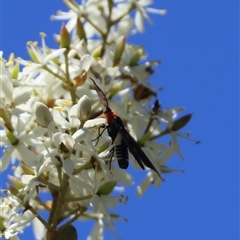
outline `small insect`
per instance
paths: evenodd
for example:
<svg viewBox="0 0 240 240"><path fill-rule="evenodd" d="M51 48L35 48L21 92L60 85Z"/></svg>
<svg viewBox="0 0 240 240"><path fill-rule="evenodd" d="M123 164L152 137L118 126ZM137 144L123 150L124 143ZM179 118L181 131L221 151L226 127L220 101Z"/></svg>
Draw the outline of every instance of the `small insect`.
<svg viewBox="0 0 240 240"><path fill-rule="evenodd" d="M94 82L94 87L104 107L103 113L107 121L107 125L103 131L106 129L108 130L108 133L112 140L112 142L115 146L113 150L115 151L119 167L126 170L129 164L128 157L128 148L142 169L144 170L146 166L151 169L155 171L162 180L162 178L157 170L138 144L132 137L126 129L121 119L108 105L108 101L105 95L101 89L100 89L92 78L89 78Z"/></svg>

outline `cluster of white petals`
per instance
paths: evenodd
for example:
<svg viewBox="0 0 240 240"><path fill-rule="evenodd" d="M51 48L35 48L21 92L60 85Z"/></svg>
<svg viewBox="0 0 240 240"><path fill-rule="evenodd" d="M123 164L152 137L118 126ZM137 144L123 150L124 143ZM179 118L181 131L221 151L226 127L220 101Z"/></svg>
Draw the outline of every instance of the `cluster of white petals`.
<svg viewBox="0 0 240 240"><path fill-rule="evenodd" d="M29 61L11 55L8 61L4 60L2 51L0 58L0 127L0 143L3 153L0 160L0 170L3 171L11 167L15 170L9 184L2 192L3 196L0 203L0 235L8 239L17 239L17 235L23 231L26 226L33 224L36 239L57 239L58 235L70 230L74 236L76 230L70 225L74 220L87 219L95 221L95 226L87 239L103 239L104 228L114 224L114 220L122 218L115 213L112 218L112 209L116 209L118 204L125 204L128 198L122 194L123 186L132 185L134 180L127 170L118 168L116 157L112 152L112 141L107 132L99 135L99 130L107 122L101 114L102 104L90 78L94 79L106 95L110 106L121 118L130 134L142 148L159 173L163 176L162 180L152 169L146 169L146 176L137 188L137 195L142 196L150 185L158 186L162 183L165 173L176 171L165 164L175 152L183 159L177 139L180 135L177 131L187 123L191 116L187 115L176 120L177 115L184 109L179 107L163 110L157 100L153 103L152 99L157 97L156 89L147 82L159 61L145 61L146 55L142 46L132 45L126 42L129 35L144 31L144 19L150 22L149 13L165 14L165 10L160 10L149 8L153 1L145 0L108 1L88 0L79 5L75 1L66 1L69 11L60 13L52 18L56 20L66 21L59 34L55 36L59 49L50 49L45 42L45 34L41 33L41 47L35 42L28 42ZM160 143L162 135L169 135L169 142ZM135 159L130 154L129 161L138 169ZM49 214L48 220L40 215L43 210ZM154 104L150 109L150 104Z"/></svg>

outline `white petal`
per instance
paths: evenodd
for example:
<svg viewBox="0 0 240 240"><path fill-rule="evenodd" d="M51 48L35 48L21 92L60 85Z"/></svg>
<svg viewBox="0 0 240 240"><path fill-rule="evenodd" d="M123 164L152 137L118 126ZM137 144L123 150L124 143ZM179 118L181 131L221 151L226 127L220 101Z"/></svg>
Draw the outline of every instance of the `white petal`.
<svg viewBox="0 0 240 240"><path fill-rule="evenodd" d="M32 222L33 228L33 230L35 237L36 240L40 240L44 238L45 230L45 228L43 224L39 221L37 217L35 217Z"/></svg>
<svg viewBox="0 0 240 240"><path fill-rule="evenodd" d="M7 75L3 74L4 75L0 75L0 79L1 93L1 97L5 96L6 102L10 103L12 101L12 97L13 87L12 81Z"/></svg>
<svg viewBox="0 0 240 240"><path fill-rule="evenodd" d="M138 11L137 10L135 17L134 21L135 19L135 24L137 28L138 31L140 32L144 32L144 23L142 14Z"/></svg>
<svg viewBox="0 0 240 240"><path fill-rule="evenodd" d="M152 182L152 178L148 175L140 184L137 188L137 196L139 197L143 195L151 184Z"/></svg>
<svg viewBox="0 0 240 240"><path fill-rule="evenodd" d="M63 48L55 50L48 55L44 60L44 64L48 63L50 60L63 54L66 50L65 48Z"/></svg>
<svg viewBox="0 0 240 240"><path fill-rule="evenodd" d="M35 154L27 148L24 144L20 143L21 144L18 144L16 149L20 155L22 159L20 159L28 165L28 166L36 168L39 166L41 158L41 156Z"/></svg>
<svg viewBox="0 0 240 240"><path fill-rule="evenodd" d="M14 103L16 106L22 104L22 103L26 103L29 99L31 95L33 90L31 88L31 90L26 88L20 87L14 89L13 94Z"/></svg>
<svg viewBox="0 0 240 240"><path fill-rule="evenodd" d="M0 160L0 172L1 172L7 169L8 165L9 165L11 156L13 152L16 149L13 147L11 147L6 150L4 150L4 152L3 156Z"/></svg>
<svg viewBox="0 0 240 240"><path fill-rule="evenodd" d="M175 152L175 147L172 143L170 146L163 151L163 153L160 158L159 164L160 166L165 164L168 159L170 159L170 158Z"/></svg>
<svg viewBox="0 0 240 240"><path fill-rule="evenodd" d="M74 136L72 136L75 141L75 142L79 142L84 139L86 139L87 136L89 131L87 130L89 129L83 128L78 130L72 135Z"/></svg>
<svg viewBox="0 0 240 240"><path fill-rule="evenodd" d="M100 218L99 218L94 227L92 230L91 234L87 237L87 240L103 240L103 226L104 228L103 220Z"/></svg>
<svg viewBox="0 0 240 240"><path fill-rule="evenodd" d="M71 175L74 169L74 165L71 159L65 159L61 162L63 163L63 167L64 171L67 175Z"/></svg>
<svg viewBox="0 0 240 240"><path fill-rule="evenodd" d="M83 127L86 128L91 128L96 126L100 126L101 125L106 124L106 119L104 118L94 118L96 119L92 119L85 122Z"/></svg>
<svg viewBox="0 0 240 240"><path fill-rule="evenodd" d="M85 72L88 72L89 68L90 68L92 63L92 59L90 55L87 54L85 55L81 58L80 65L80 69L82 69L82 71L85 70Z"/></svg>
<svg viewBox="0 0 240 240"><path fill-rule="evenodd" d="M118 181L125 185L128 185L129 186L134 184L133 178L127 171L114 166L111 167L111 173L112 171L113 175L116 179Z"/></svg>
<svg viewBox="0 0 240 240"><path fill-rule="evenodd" d="M69 175L70 179L69 178L69 182L70 180L76 184L81 188L84 188L88 190L92 193L93 191L93 187L85 181L83 181L76 177L72 175Z"/></svg>
<svg viewBox="0 0 240 240"><path fill-rule="evenodd" d="M79 127L80 123L80 122L77 116L77 113L78 107L76 103L70 110L69 117L69 121L72 127L77 127L75 128Z"/></svg>

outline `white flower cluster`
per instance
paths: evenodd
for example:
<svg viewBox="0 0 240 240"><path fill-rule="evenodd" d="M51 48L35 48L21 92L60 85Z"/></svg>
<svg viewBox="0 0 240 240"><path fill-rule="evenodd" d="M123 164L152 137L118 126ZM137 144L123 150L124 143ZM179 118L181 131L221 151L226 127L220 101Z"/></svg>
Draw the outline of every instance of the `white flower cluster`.
<svg viewBox="0 0 240 240"><path fill-rule="evenodd" d="M133 177L125 170L121 169L115 165L115 157L111 155L112 142L106 131L99 137L99 129L106 121L101 115L102 105L89 77L95 79L99 87L105 92L111 107L120 116L133 137L141 146L159 173L171 172L175 170L165 167L165 163L175 151L182 157L177 140L177 131L187 123L191 116L187 115L175 121L173 120L183 108L170 108L164 111L157 100L151 110L147 108L152 98L157 95L154 89L147 81L153 72L153 66L159 65L159 61L144 61L145 55L143 47L127 44L126 37L135 32L144 30L143 19L149 20L148 12L166 13L165 11L148 8L150 0L130 0L126 1L98 0L83 1L82 5L65 0L70 12L62 12L51 18L67 22L56 39L60 49L50 49L45 42L45 34L41 33L42 43L41 47L35 42L28 42L28 51L32 60L28 61L12 56L6 62L0 52L0 84L1 88L0 101L0 115L1 135L0 142L3 152L0 162L0 170L3 171L12 165L14 170L14 176L9 177L12 185L8 185L0 204L0 234L7 239L18 239L17 235L31 222L34 226L36 239L57 239L58 234L64 234L75 220L82 218L95 220L96 223L88 239L103 239L103 227L113 225L113 219L120 219L119 215L112 216L108 209L127 202L127 197L119 193L120 186L133 184ZM150 185L159 186L162 181L154 171L149 170L146 177L136 190L140 197ZM160 144L156 139L166 134L171 136L171 144ZM47 220L39 213L40 209L48 212L49 216ZM41 196L48 193L51 200L45 201ZM134 20L131 13L135 11ZM130 161L136 165L132 157ZM75 233L74 227L69 229Z"/></svg>

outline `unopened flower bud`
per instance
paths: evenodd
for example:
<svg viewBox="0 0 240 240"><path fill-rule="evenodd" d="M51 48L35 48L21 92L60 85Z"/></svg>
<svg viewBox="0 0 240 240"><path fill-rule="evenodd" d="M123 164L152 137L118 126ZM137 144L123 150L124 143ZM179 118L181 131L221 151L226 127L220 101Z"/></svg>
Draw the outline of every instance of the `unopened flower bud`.
<svg viewBox="0 0 240 240"><path fill-rule="evenodd" d="M53 121L53 118L51 113L48 107L44 104L40 102L37 102L35 106L35 110L34 111L38 122L41 126L46 127L48 126L51 121Z"/></svg>
<svg viewBox="0 0 240 240"><path fill-rule="evenodd" d="M182 128L188 123L192 116L192 112L191 114L184 115L184 116L180 118L173 122L173 125L171 129L172 131L176 131Z"/></svg>
<svg viewBox="0 0 240 240"><path fill-rule="evenodd" d="M18 190L22 189L23 187L24 189L24 184L21 182L23 181L21 181L17 178L13 176L9 175L11 176L8 176L9 179Z"/></svg>
<svg viewBox="0 0 240 240"><path fill-rule="evenodd" d="M3 108L0 108L0 118L2 118L4 122L5 127L10 131L12 131L13 133L14 129L11 122L11 114L9 110L3 106Z"/></svg>
<svg viewBox="0 0 240 240"><path fill-rule="evenodd" d="M116 83L109 91L110 97L109 95L110 98L116 95L121 89L122 83L124 82L120 81Z"/></svg>
<svg viewBox="0 0 240 240"><path fill-rule="evenodd" d="M150 131L146 132L138 141L138 143L140 146L144 146L146 142L148 142L152 134Z"/></svg>
<svg viewBox="0 0 240 240"><path fill-rule="evenodd" d="M13 79L17 79L18 78L19 70L20 70L19 65L17 62L12 69L11 75Z"/></svg>
<svg viewBox="0 0 240 240"><path fill-rule="evenodd" d="M17 145L19 143L19 139L15 136L13 132L8 130L9 129L4 130L6 131L6 135L8 139L11 143L13 145Z"/></svg>
<svg viewBox="0 0 240 240"><path fill-rule="evenodd" d="M139 48L131 58L129 62L130 67L131 66L133 66L137 65L138 61L141 59L144 54L144 50L141 48Z"/></svg>
<svg viewBox="0 0 240 240"><path fill-rule="evenodd" d="M80 98L77 104L78 106L78 117L81 121L85 121L89 118L91 111L91 101L89 97L85 95L84 96Z"/></svg>
<svg viewBox="0 0 240 240"><path fill-rule="evenodd" d="M113 181L110 181L102 185L99 189L97 193L99 195L109 195L112 191L116 185L117 183L117 181L115 180L111 180Z"/></svg>
<svg viewBox="0 0 240 240"><path fill-rule="evenodd" d="M35 53L32 48L33 45L34 47L34 43L33 42L29 42L27 43L28 47L27 48L29 56L30 56L33 61L33 62L38 64L39 62L39 61Z"/></svg>
<svg viewBox="0 0 240 240"><path fill-rule="evenodd" d="M71 42L70 35L66 27L65 26L64 24L61 29L60 36L60 46L63 48L69 48Z"/></svg>
<svg viewBox="0 0 240 240"><path fill-rule="evenodd" d="M92 57L97 58L101 56L102 50L102 45L98 46L95 50L94 49L91 55Z"/></svg>
<svg viewBox="0 0 240 240"><path fill-rule="evenodd" d="M81 39L86 39L86 34L82 23L80 19L78 18L77 17L77 22L76 26L77 34L80 40Z"/></svg>
<svg viewBox="0 0 240 240"><path fill-rule="evenodd" d="M25 163L22 162L21 167L24 173L28 175L35 175L35 173L33 169L25 164Z"/></svg>
<svg viewBox="0 0 240 240"><path fill-rule="evenodd" d="M117 65L121 59L123 52L125 47L126 39L124 36L118 44L115 52L114 59L114 65Z"/></svg>
<svg viewBox="0 0 240 240"><path fill-rule="evenodd" d="M20 194L19 196L19 192L18 189L17 189L14 187L8 184L7 185L8 189L12 195L16 196L20 199L23 200L24 196L25 195Z"/></svg>

